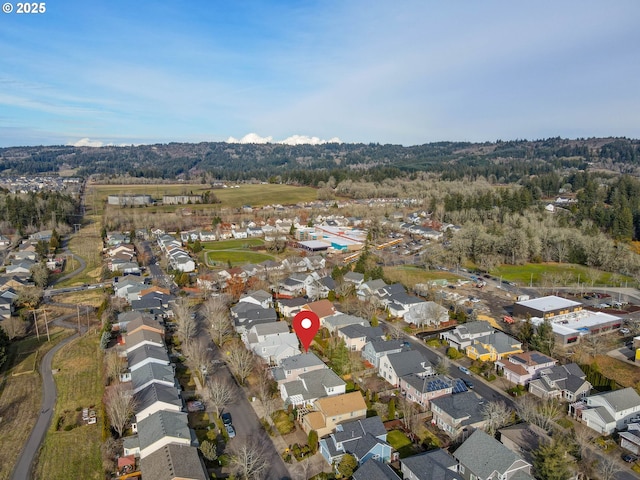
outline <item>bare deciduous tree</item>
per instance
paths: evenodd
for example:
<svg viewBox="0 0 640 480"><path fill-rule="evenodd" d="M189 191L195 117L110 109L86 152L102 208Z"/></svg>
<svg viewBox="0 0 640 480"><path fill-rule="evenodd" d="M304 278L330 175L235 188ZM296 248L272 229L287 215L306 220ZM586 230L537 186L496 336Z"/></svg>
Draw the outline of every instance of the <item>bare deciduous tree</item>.
<svg viewBox="0 0 640 480"><path fill-rule="evenodd" d="M420 420L420 407L415 403L406 399L402 397L400 399L400 408L403 414L403 422L406 428L415 436L415 430L419 424Z"/></svg>
<svg viewBox="0 0 640 480"><path fill-rule="evenodd" d="M106 390L104 401L105 409L110 421L111 425L121 438L126 426L133 414L135 406L135 402L132 391L127 384L116 384Z"/></svg>
<svg viewBox="0 0 640 480"><path fill-rule="evenodd" d="M437 374L444 375L448 374L451 366L451 362L448 357L441 357L435 367L435 371Z"/></svg>
<svg viewBox="0 0 640 480"><path fill-rule="evenodd" d="M244 345L239 340L229 345L227 361L229 366L240 384L244 384L246 380L253 370L255 365L255 357L253 353L246 349Z"/></svg>
<svg viewBox="0 0 640 480"><path fill-rule="evenodd" d="M118 354L115 350L109 350L105 356L105 368L107 377L113 382L119 381L120 375L124 372L125 368L125 364L122 358Z"/></svg>
<svg viewBox="0 0 640 480"><path fill-rule="evenodd" d="M618 472L622 471L622 468L618 465L617 461L613 456L607 455L602 455L599 459L597 466L595 469L599 479L602 480L613 480Z"/></svg>
<svg viewBox="0 0 640 480"><path fill-rule="evenodd" d="M215 378L207 384L207 388L209 396L209 402L216 412L216 416L219 417L221 412L238 394L235 387L225 380Z"/></svg>
<svg viewBox="0 0 640 480"><path fill-rule="evenodd" d="M274 410L274 394L277 390L277 386L272 378L268 368L261 364L256 370L257 380L255 388L256 395L262 404L265 412L265 417L270 417Z"/></svg>
<svg viewBox="0 0 640 480"><path fill-rule="evenodd" d="M208 372L212 367L212 360L210 352L207 350L208 346L208 341L204 338L197 338L184 345L184 352L187 358L187 363L192 367L190 368L204 372Z"/></svg>
<svg viewBox="0 0 640 480"><path fill-rule="evenodd" d="M517 401L517 412L521 419L527 422L537 426L547 431L551 430L555 422L564 415L564 410L558 401L550 398L538 400L529 395L521 397Z"/></svg>
<svg viewBox="0 0 640 480"><path fill-rule="evenodd" d="M229 316L228 303L225 297L212 297L203 304L203 310L205 317L205 321L208 325L212 340L220 347L227 341L233 337L233 328Z"/></svg>
<svg viewBox="0 0 640 480"><path fill-rule="evenodd" d="M11 316L3 321L2 325L6 333L10 340L17 338L24 337L27 332L29 323L24 320L20 317L16 316Z"/></svg>
<svg viewBox="0 0 640 480"><path fill-rule="evenodd" d="M173 310L177 325L177 332L182 341L187 345L190 341L197 333L198 327L194 312L186 298L180 298L173 307Z"/></svg>
<svg viewBox="0 0 640 480"><path fill-rule="evenodd" d="M511 423L512 423L515 412L502 401L495 401L493 402L488 402L483 408L482 412L485 422L485 430L488 434L493 436L499 429Z"/></svg>
<svg viewBox="0 0 640 480"><path fill-rule="evenodd" d="M245 440L233 444L229 450L230 456L230 466L238 478L245 480L256 480L264 478L269 466L269 460L263 445L264 445L259 439L251 437Z"/></svg>

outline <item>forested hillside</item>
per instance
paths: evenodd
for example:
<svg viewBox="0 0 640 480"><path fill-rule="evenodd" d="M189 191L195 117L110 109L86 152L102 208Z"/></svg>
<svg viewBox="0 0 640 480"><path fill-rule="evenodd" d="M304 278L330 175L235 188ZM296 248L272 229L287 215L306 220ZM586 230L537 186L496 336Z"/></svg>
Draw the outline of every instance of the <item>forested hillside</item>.
<svg viewBox="0 0 640 480"><path fill-rule="evenodd" d="M203 179L282 181L310 185L328 181L331 176L338 182L347 179L362 179L376 181L421 171L438 173L446 180L482 177L502 183L516 182L528 175L538 175L566 169L585 169L588 165L622 173L640 173L640 141L621 138L571 140L553 138L539 141L516 141L488 143L441 142L408 147L396 145L363 144L287 145L273 144L183 143L101 148L63 146L37 147L17 147L0 149L0 174L27 174L57 172L61 169L78 169L78 175L100 174L121 175L150 179L182 178L186 180Z"/></svg>

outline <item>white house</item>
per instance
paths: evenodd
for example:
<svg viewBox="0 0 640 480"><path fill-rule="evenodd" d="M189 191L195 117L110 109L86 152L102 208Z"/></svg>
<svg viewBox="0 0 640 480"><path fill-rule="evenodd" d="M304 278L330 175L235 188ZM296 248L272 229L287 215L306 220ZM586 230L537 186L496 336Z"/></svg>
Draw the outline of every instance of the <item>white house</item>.
<svg viewBox="0 0 640 480"><path fill-rule="evenodd" d="M586 404L586 408L581 410L581 414L582 420L586 425L599 433L607 435L613 433L616 429L621 430L629 423L640 420L640 396L631 386L620 390L616 390L586 397L584 401Z"/></svg>

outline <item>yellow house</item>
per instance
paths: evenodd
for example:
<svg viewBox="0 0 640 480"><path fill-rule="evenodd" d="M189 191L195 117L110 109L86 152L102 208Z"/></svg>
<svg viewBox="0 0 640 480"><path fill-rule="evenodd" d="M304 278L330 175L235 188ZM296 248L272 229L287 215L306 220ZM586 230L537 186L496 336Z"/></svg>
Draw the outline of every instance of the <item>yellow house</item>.
<svg viewBox="0 0 640 480"><path fill-rule="evenodd" d="M490 361L495 361L500 360L512 354L522 353L523 351L521 342L514 338L499 331L495 331L488 335L474 339L473 343L465 348L466 355L473 360Z"/></svg>
<svg viewBox="0 0 640 480"><path fill-rule="evenodd" d="M357 391L356 392L348 393L319 399L314 403L315 411L310 412L302 418L302 424L303 428L307 434L312 430L316 430L319 438L332 433L337 425L347 421L362 419L366 417L366 404L361 393Z"/></svg>

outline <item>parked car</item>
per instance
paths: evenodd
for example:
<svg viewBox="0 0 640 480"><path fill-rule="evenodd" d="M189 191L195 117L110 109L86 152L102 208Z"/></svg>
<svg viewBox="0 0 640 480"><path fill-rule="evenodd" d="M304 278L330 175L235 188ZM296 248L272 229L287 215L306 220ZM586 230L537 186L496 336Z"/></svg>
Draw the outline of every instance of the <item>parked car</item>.
<svg viewBox="0 0 640 480"><path fill-rule="evenodd" d="M473 383L470 381L465 379L464 382L464 383L468 389L473 389L474 387Z"/></svg>
<svg viewBox="0 0 640 480"><path fill-rule="evenodd" d="M470 370L463 366L459 366L459 370L464 373L468 375L471 375L471 371Z"/></svg>
<svg viewBox="0 0 640 480"><path fill-rule="evenodd" d="M230 413L226 412L221 415L222 422L223 421L224 426L232 425L232 418Z"/></svg>
<svg viewBox="0 0 640 480"><path fill-rule="evenodd" d="M236 434L234 427L231 425L226 425L225 427L228 434L229 438L233 438L237 435Z"/></svg>
<svg viewBox="0 0 640 480"><path fill-rule="evenodd" d="M630 463L634 462L638 460L638 456L633 454L624 454L623 456L622 454L622 459L626 462Z"/></svg>
<svg viewBox="0 0 640 480"><path fill-rule="evenodd" d="M624 335L628 335L630 333L630 329L626 328L622 328L619 330L620 334Z"/></svg>

